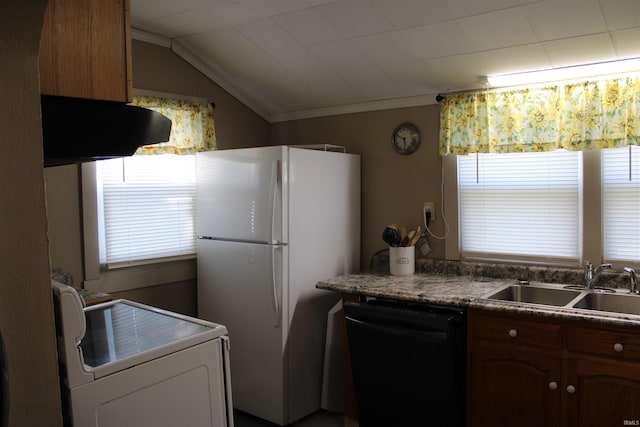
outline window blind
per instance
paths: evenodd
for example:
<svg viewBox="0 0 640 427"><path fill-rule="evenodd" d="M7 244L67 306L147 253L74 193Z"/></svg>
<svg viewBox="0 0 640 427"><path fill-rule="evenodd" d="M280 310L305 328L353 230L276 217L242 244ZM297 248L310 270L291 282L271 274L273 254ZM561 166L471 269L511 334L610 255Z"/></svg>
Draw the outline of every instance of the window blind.
<svg viewBox="0 0 640 427"><path fill-rule="evenodd" d="M581 152L555 151L551 152L484 154L458 156L459 237L461 253L464 258L472 258L502 260L512 259L561 263L579 262L581 243Z"/></svg>
<svg viewBox="0 0 640 427"><path fill-rule="evenodd" d="M603 208L603 248L604 258L607 262L618 261L640 262L640 148L636 146L628 146L629 147L602 150L602 186Z"/></svg>
<svg viewBox="0 0 640 427"><path fill-rule="evenodd" d="M195 254L195 171L195 155L166 155L137 156L99 161L96 166L100 206L99 211L101 262L111 268L162 258L190 255Z"/></svg>

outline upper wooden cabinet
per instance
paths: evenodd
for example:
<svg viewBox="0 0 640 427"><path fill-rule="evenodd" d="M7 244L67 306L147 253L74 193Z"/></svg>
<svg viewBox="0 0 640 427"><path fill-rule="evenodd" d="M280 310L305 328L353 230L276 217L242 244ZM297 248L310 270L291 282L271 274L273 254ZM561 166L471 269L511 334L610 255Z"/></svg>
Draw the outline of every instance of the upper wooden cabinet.
<svg viewBox="0 0 640 427"><path fill-rule="evenodd" d="M42 94L94 99L130 102L132 98L130 21L130 0L49 0L44 20L40 49L40 85Z"/></svg>

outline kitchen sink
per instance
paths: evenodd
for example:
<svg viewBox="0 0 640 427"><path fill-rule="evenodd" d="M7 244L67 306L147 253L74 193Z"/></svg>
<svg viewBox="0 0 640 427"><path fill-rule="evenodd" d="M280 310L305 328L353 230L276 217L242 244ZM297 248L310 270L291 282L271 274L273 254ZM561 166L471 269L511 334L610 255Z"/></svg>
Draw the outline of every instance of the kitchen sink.
<svg viewBox="0 0 640 427"><path fill-rule="evenodd" d="M559 287L561 285L542 284L528 285L515 283L503 286L483 296L482 299L518 303L522 303L562 307L569 310L575 309L596 311L640 316L640 296L629 294L622 290L617 293L606 293L580 288L576 289Z"/></svg>
<svg viewBox="0 0 640 427"><path fill-rule="evenodd" d="M546 287L535 285L521 285L513 284L499 289L490 294L484 296L485 299L537 304L556 306L565 306L581 294L581 291L575 290ZM637 307L640 309L640 305Z"/></svg>
<svg viewBox="0 0 640 427"><path fill-rule="evenodd" d="M640 296L619 294L587 293L573 305L573 308L593 310L636 315L640 315Z"/></svg>

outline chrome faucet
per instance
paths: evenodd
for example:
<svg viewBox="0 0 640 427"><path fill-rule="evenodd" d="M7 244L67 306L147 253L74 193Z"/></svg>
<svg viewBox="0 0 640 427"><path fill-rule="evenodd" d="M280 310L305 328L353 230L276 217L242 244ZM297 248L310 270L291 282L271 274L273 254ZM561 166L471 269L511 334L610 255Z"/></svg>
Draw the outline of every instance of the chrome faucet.
<svg viewBox="0 0 640 427"><path fill-rule="evenodd" d="M584 266L583 284L585 288L590 289L594 289L594 285L596 281L604 269L611 269L612 265L607 263L605 264L601 264L594 272L594 267L592 263L588 261L585 261Z"/></svg>
<svg viewBox="0 0 640 427"><path fill-rule="evenodd" d="M629 273L630 275L630 285L629 294L640 295L640 291L638 288L638 284L635 272L636 271L632 268L628 267L624 267L624 271Z"/></svg>

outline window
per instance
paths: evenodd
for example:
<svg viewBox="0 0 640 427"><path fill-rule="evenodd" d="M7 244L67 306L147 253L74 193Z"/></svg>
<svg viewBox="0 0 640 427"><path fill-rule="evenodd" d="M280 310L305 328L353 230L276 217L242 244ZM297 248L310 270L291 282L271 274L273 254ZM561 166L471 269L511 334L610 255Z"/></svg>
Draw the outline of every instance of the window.
<svg viewBox="0 0 640 427"><path fill-rule="evenodd" d="M554 151L549 152L490 154L475 154L458 157L458 182L459 234L461 255L468 259L519 260L566 264L579 262L581 257L581 152Z"/></svg>
<svg viewBox="0 0 640 427"><path fill-rule="evenodd" d="M604 258L607 262L624 261L637 263L640 259L640 147L634 146L621 148L602 150L602 187L603 209Z"/></svg>
<svg viewBox="0 0 640 427"><path fill-rule="evenodd" d="M194 256L195 252L195 194L196 190L195 165L195 155L142 155L96 162L96 180L98 192L98 218L100 249L100 263L111 268L151 262L170 257Z"/></svg>
<svg viewBox="0 0 640 427"><path fill-rule="evenodd" d="M82 165L82 198L84 246L84 289L101 292L118 292L165 284L192 284L196 276L195 247L195 152L217 149L212 105L205 99L135 89L134 104L160 112L172 120L171 141L140 148L134 156L99 162L87 162Z"/></svg>

